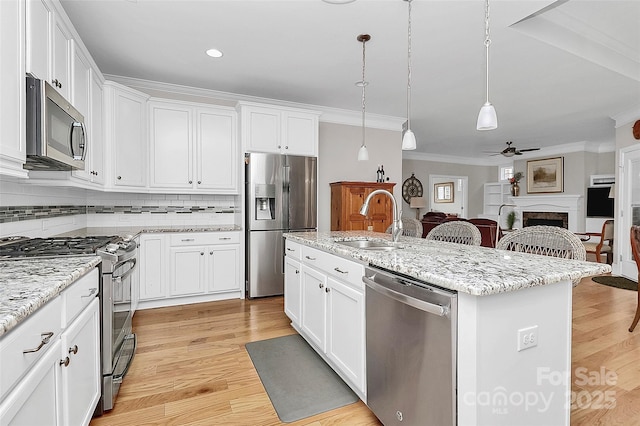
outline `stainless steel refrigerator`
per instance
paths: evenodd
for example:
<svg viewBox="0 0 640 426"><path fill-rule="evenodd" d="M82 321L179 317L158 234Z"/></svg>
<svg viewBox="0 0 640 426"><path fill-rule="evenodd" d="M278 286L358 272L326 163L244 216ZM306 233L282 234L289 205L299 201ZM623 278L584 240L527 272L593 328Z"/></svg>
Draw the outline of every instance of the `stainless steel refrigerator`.
<svg viewBox="0 0 640 426"><path fill-rule="evenodd" d="M249 153L245 155L246 233L246 285L247 295L251 298L284 294L284 248L283 233L288 232L317 230L317 165L316 158L312 157L259 153Z"/></svg>

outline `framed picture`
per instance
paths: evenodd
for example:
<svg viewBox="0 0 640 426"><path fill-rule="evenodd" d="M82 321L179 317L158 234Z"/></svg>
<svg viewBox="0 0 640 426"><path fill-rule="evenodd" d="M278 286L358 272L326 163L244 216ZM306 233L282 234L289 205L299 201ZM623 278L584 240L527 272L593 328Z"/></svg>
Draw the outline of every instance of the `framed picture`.
<svg viewBox="0 0 640 426"><path fill-rule="evenodd" d="M447 182L443 183L438 183L434 184L434 203L453 203L454 199L453 182Z"/></svg>
<svg viewBox="0 0 640 426"><path fill-rule="evenodd" d="M527 161L527 193L544 193L563 192L563 157L552 158Z"/></svg>

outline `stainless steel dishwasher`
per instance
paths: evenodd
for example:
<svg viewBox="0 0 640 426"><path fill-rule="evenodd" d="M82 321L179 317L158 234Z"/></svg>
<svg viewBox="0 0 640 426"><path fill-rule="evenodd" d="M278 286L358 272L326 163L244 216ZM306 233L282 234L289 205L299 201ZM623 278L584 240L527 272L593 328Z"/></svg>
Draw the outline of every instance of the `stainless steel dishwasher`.
<svg viewBox="0 0 640 426"><path fill-rule="evenodd" d="M384 425L455 425L457 408L456 399L457 293L443 289L381 269L367 267L363 279L366 285L366 345L367 405Z"/></svg>

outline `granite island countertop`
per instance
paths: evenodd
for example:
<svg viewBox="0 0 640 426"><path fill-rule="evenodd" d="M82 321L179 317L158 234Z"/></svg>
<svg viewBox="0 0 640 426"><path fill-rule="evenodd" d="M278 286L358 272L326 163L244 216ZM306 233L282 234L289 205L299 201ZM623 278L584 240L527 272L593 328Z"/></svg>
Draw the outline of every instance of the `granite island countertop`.
<svg viewBox="0 0 640 426"><path fill-rule="evenodd" d="M0 260L0 337L16 326L42 306L55 297L66 288L99 264L101 260L100 256L89 255L89 256L21 259L17 260Z"/></svg>
<svg viewBox="0 0 640 426"><path fill-rule="evenodd" d="M358 249L341 245L336 241L367 239L391 241L391 235L366 231L348 231L346 232L304 232L286 233L285 238L298 243L320 249L345 258L380 267L445 288L478 296L497 294L569 280L573 281L585 277L611 272L611 265L501 250L490 248L427 240L419 238L401 236L398 241L400 249L385 251Z"/></svg>

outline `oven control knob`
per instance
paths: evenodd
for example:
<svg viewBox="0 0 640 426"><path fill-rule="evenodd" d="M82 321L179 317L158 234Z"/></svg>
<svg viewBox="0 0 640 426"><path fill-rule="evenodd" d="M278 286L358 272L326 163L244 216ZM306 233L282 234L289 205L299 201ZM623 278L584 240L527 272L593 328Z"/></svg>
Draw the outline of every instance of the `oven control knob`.
<svg viewBox="0 0 640 426"><path fill-rule="evenodd" d="M106 247L106 251L110 253L114 253L118 250L119 246L118 244L108 244Z"/></svg>
<svg viewBox="0 0 640 426"><path fill-rule="evenodd" d="M127 234L128 235L124 235L122 238L124 242L128 242L134 239L133 235Z"/></svg>

